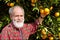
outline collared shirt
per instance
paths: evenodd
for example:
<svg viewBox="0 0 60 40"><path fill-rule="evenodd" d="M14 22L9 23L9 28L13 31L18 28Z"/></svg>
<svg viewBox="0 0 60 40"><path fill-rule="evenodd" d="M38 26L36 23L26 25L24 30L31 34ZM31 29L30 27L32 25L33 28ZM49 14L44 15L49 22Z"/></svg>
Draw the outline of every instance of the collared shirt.
<svg viewBox="0 0 60 40"><path fill-rule="evenodd" d="M13 23L12 22L9 24L4 28L3 29L1 35L1 40L28 40L29 36L34 33L36 32L37 27L37 23L35 22L36 23L24 24L22 28L18 28L20 29L14 27Z"/></svg>

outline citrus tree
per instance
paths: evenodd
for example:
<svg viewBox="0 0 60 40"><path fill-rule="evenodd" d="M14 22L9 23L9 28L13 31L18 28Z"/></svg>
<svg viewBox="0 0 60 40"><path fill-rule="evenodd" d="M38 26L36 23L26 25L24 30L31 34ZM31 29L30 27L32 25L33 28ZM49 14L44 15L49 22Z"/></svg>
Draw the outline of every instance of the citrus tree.
<svg viewBox="0 0 60 40"><path fill-rule="evenodd" d="M9 24L11 21L9 17L8 9L11 7L13 7L15 5L19 5L23 7L25 11L25 21L26 23L33 22L41 15L39 14L47 15L44 19L41 26L40 24L37 29L35 34L32 34L29 38L29 40L40 40L40 39L44 40L42 39L47 40L56 40L60 39L60 0L0 0L1 5L0 6L0 13L1 11L0 16L0 20L1 18L0 23L0 30L2 30L3 29L5 25ZM3 10L5 11L2 11Z"/></svg>

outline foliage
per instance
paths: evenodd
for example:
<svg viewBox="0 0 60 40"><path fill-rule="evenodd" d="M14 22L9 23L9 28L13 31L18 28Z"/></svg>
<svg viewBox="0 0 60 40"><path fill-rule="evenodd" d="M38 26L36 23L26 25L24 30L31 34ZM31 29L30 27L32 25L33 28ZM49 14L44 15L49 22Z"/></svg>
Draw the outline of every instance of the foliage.
<svg viewBox="0 0 60 40"><path fill-rule="evenodd" d="M11 22L11 20L10 21L9 14L8 14L8 10L10 7L13 7L14 5L19 5L22 6L24 9L25 10L25 22L29 23L28 22L34 22L40 15L41 13L40 11L41 11L41 9L45 10L45 8L48 8L50 12L49 12L49 14L47 14L47 16L44 18L44 21L42 22L44 24L38 26L37 30L36 30L36 33L31 35L29 40L39 40L39 39L42 39L42 40L45 39L48 40L48 39L51 40L52 39L53 40L54 39L54 40L57 40L60 39L60 0L3 0L4 1L0 0L0 18L1 20L0 20L0 30L2 30L4 28L5 25L9 24ZM58 12L57 14L56 12ZM42 31L43 29L44 31ZM44 32L45 34L43 34ZM2 11L2 10L4 10ZM45 14L46 15L46 13ZM48 11L48 10L47 10ZM45 11L44 12L45 12ZM56 13L56 14L55 13Z"/></svg>

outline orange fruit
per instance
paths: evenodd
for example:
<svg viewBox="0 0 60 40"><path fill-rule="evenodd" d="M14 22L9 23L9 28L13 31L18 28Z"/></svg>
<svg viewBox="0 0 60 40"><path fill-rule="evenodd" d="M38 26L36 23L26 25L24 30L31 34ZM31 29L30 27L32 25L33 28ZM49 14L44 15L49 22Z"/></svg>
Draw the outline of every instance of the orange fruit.
<svg viewBox="0 0 60 40"><path fill-rule="evenodd" d="M57 17L59 16L59 12L57 12L54 14L56 18Z"/></svg>
<svg viewBox="0 0 60 40"><path fill-rule="evenodd" d="M53 6L51 6L50 9L51 11L53 8Z"/></svg>
<svg viewBox="0 0 60 40"><path fill-rule="evenodd" d="M60 33L58 33L59 37L60 40Z"/></svg>
<svg viewBox="0 0 60 40"><path fill-rule="evenodd" d="M10 6L10 3L7 3L7 6Z"/></svg>
<svg viewBox="0 0 60 40"><path fill-rule="evenodd" d="M30 4L33 6L35 6L35 4L33 3Z"/></svg>
<svg viewBox="0 0 60 40"><path fill-rule="evenodd" d="M52 34L50 33L48 33L48 37L52 36Z"/></svg>
<svg viewBox="0 0 60 40"><path fill-rule="evenodd" d="M53 37L49 37L49 40L53 40L54 38Z"/></svg>
<svg viewBox="0 0 60 40"><path fill-rule="evenodd" d="M40 13L43 14L44 14L44 10L42 9L40 9Z"/></svg>
<svg viewBox="0 0 60 40"><path fill-rule="evenodd" d="M47 35L42 35L42 39L46 39L47 37Z"/></svg>
<svg viewBox="0 0 60 40"><path fill-rule="evenodd" d="M43 29L42 28L41 33L45 35L46 33L45 29Z"/></svg>
<svg viewBox="0 0 60 40"><path fill-rule="evenodd" d="M10 6L13 7L14 5L14 3L10 3Z"/></svg>
<svg viewBox="0 0 60 40"><path fill-rule="evenodd" d="M38 7L41 9L44 7L42 5Z"/></svg>
<svg viewBox="0 0 60 40"><path fill-rule="evenodd" d="M38 1L36 0L31 0L32 3L36 3Z"/></svg>
<svg viewBox="0 0 60 40"><path fill-rule="evenodd" d="M16 0L16 2L19 2L19 0Z"/></svg>
<svg viewBox="0 0 60 40"><path fill-rule="evenodd" d="M44 14L47 15L50 13L50 10L47 8L44 9Z"/></svg>

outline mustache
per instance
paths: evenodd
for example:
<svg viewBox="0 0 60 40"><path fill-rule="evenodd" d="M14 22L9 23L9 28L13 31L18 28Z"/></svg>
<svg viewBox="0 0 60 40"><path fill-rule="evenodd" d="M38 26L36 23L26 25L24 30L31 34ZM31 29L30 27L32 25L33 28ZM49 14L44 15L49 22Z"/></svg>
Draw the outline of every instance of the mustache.
<svg viewBox="0 0 60 40"><path fill-rule="evenodd" d="M24 20L15 20L13 21L20 22L24 22Z"/></svg>

